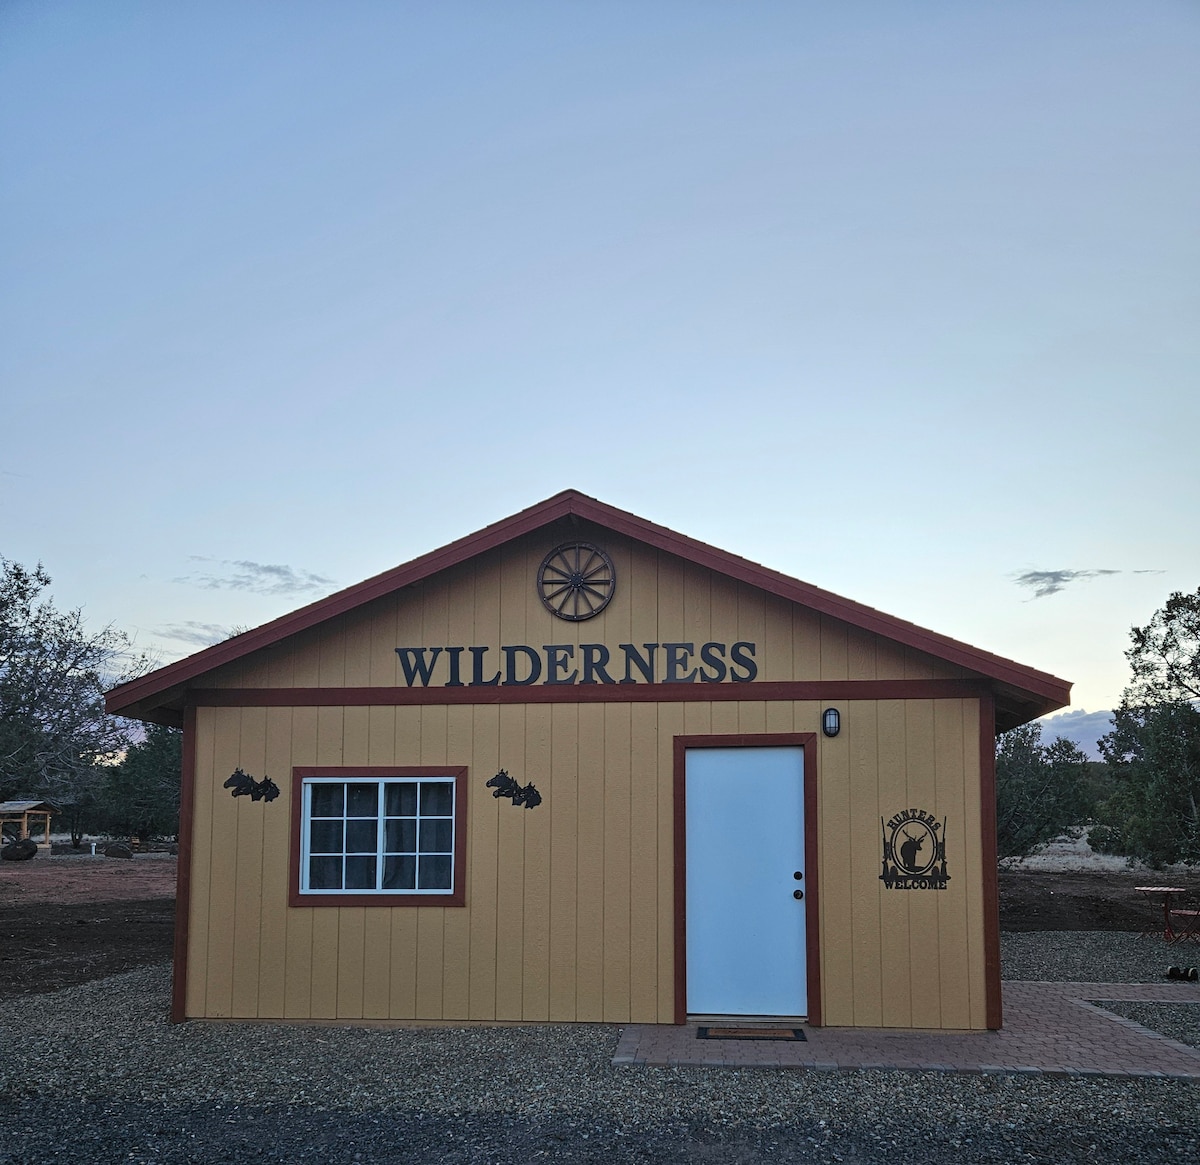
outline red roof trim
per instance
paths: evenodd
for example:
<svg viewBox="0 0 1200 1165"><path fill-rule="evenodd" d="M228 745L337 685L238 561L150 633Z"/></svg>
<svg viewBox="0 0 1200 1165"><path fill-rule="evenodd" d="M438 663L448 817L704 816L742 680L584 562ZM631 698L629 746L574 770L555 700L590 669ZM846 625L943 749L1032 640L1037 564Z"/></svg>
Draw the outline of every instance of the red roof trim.
<svg viewBox="0 0 1200 1165"><path fill-rule="evenodd" d="M567 490L454 542L235 637L113 689L106 697L107 710L118 714L212 670L493 549L571 514L807 607L1030 693L1046 713L1069 703L1069 682L992 654L841 597L610 506L573 490Z"/></svg>

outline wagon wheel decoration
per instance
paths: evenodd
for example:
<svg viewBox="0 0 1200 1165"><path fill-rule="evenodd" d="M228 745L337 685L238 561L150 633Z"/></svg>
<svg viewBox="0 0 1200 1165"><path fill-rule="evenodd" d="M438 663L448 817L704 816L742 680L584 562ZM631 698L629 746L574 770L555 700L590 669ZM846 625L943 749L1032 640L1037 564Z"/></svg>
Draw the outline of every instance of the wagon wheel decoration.
<svg viewBox="0 0 1200 1165"><path fill-rule="evenodd" d="M554 615L567 621L583 621L600 613L609 604L615 589L615 570L611 558L597 546L582 542L562 544L548 554L539 568L537 579L538 593L544 605Z"/></svg>

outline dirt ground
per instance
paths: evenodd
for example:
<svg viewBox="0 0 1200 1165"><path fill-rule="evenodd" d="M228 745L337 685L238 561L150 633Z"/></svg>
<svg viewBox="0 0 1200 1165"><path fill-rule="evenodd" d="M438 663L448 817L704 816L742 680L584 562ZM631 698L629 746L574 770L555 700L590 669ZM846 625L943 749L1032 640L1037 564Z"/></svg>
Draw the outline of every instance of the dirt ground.
<svg viewBox="0 0 1200 1165"><path fill-rule="evenodd" d="M1067 931L1141 931L1162 929L1162 897L1136 893L1136 886L1174 886L1186 890L1175 905L1200 903L1200 869L1190 873L1118 870L1049 871L1045 870L1001 870L999 876L1001 930L1009 932L1058 930Z"/></svg>
<svg viewBox="0 0 1200 1165"><path fill-rule="evenodd" d="M162 899L173 900L176 892L176 861L174 857L154 854L138 855L130 859L114 859L85 855L47 858L42 854L29 862L0 862L0 911L31 905L97 903Z"/></svg>
<svg viewBox="0 0 1200 1165"><path fill-rule="evenodd" d="M163 855L137 855L131 859L40 855L30 862L0 862L0 1000L22 994L45 992L170 959L172 949L176 859ZM1077 930L1144 931L1160 922L1161 899L1150 899L1134 890L1135 885L1175 885L1185 887L1193 903L1200 900L1200 872L1167 875L1124 870L1082 871L1002 870L999 877L1002 931Z"/></svg>
<svg viewBox="0 0 1200 1165"><path fill-rule="evenodd" d="M47 992L169 959L172 949L176 863L173 857L140 854L129 860L84 856L48 858L43 854L28 862L0 862L0 1000L22 994Z"/></svg>

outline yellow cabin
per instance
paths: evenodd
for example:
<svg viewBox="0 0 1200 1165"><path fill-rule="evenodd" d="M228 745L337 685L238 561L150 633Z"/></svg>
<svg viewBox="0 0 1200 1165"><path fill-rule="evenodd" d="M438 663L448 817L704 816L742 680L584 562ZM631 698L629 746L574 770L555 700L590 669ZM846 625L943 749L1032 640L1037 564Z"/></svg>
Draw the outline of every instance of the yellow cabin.
<svg viewBox="0 0 1200 1165"><path fill-rule="evenodd" d="M110 712L184 727L184 767L172 1018L343 1021L684 1023L689 1017L806 1017L810 1024L947 1029L1001 1026L993 755L995 733L1067 705L1070 684L823 591L569 490L423 557L115 689L107 699Z"/></svg>

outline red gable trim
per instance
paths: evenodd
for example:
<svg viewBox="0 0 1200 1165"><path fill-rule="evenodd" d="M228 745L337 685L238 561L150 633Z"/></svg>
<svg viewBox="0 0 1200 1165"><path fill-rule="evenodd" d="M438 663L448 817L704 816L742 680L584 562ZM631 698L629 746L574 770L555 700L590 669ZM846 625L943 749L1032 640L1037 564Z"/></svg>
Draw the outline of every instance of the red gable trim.
<svg viewBox="0 0 1200 1165"><path fill-rule="evenodd" d="M703 543L570 489L450 544L221 643L116 688L107 694L106 707L113 713L127 711L212 670L507 543L571 514L837 619L976 672L1029 694L1037 716L1069 704L1070 683L872 609Z"/></svg>

